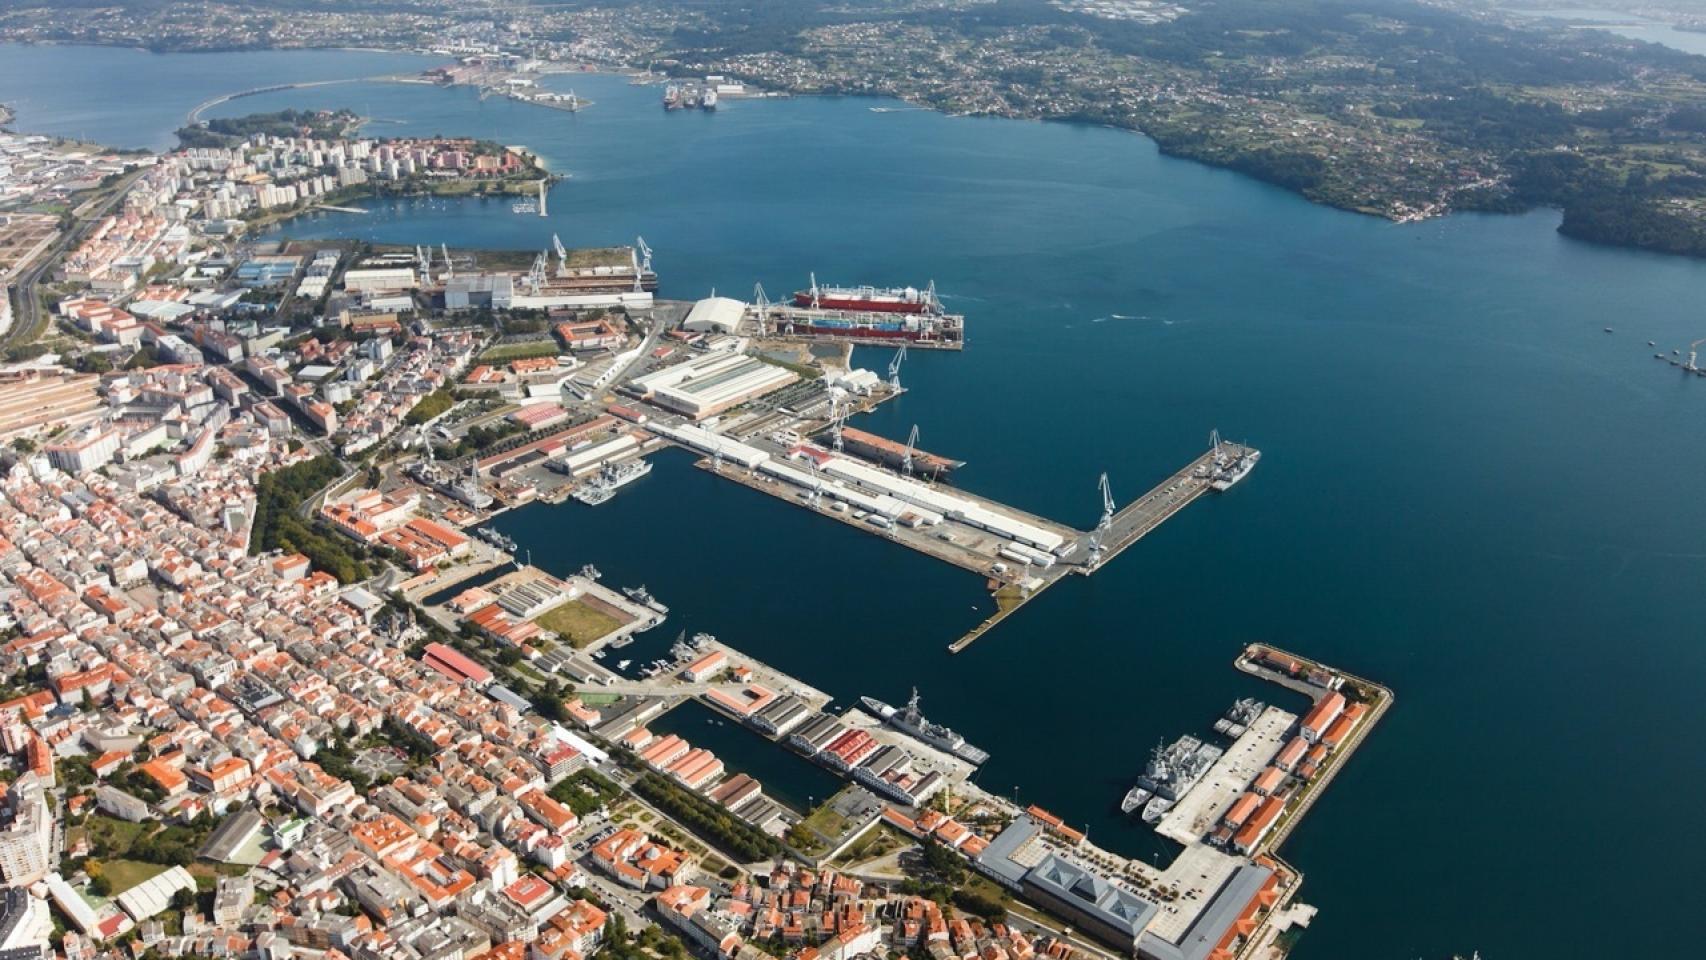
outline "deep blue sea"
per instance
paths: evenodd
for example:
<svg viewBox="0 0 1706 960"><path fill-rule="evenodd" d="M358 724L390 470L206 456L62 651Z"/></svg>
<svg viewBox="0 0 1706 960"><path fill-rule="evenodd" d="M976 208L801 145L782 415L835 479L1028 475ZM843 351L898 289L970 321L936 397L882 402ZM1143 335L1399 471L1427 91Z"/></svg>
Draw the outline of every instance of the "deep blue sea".
<svg viewBox="0 0 1706 960"><path fill-rule="evenodd" d="M900 438L916 422L925 448L964 460L963 486L1081 527L1095 522L1101 470L1124 502L1201 452L1213 427L1264 450L1261 466L1230 494L1196 503L1094 577L1065 582L956 658L943 648L990 609L977 578L698 471L678 452L606 506L530 506L497 523L559 573L595 562L613 583L646 583L674 612L635 655L683 630L706 630L848 701L866 693L894 701L916 683L930 712L994 754L978 782L1056 811L1107 846L1149 856L1154 844L1114 806L1156 740L1201 732L1239 695L1301 705L1230 667L1245 642L1271 641L1393 686L1399 703L1281 852L1307 875L1303 899L1322 908L1296 953L1303 960L1411 960L1479 950L1489 960L1667 955L1678 948L1706 838L1692 817L1706 782L1706 697L1706 384L1652 358L1706 335L1706 263L1585 245L1556 235L1557 215L1458 216L1408 227L1326 209L1231 173L1161 156L1143 137L1100 128L950 117L857 98L732 101L714 115L662 112L656 92L609 76L553 79L596 103L576 116L453 90L370 84L302 89L224 104L221 113L347 105L377 119L372 134L468 134L531 146L569 178L552 190L549 220L510 214L507 202L406 201L292 222L282 234L491 248L649 241L666 296L785 294L808 280L936 285L969 320L963 355L909 355L902 376L911 392L858 425ZM197 101L262 82L252 62L230 77L203 75L200 58L140 55L128 71L82 70L90 51L0 49L0 98L23 106L20 126L54 130L47 95L98 106L72 126L86 136L155 145ZM392 58L320 53L273 56L275 76L370 76L397 69ZM121 99L162 72L146 111ZM861 349L856 362L882 370L889 354Z"/></svg>

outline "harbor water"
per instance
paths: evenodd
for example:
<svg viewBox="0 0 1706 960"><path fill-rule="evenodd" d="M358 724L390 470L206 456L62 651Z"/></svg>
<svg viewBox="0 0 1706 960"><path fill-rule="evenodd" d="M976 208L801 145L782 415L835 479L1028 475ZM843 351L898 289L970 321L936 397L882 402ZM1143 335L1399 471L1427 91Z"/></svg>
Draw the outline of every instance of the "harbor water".
<svg viewBox="0 0 1706 960"><path fill-rule="evenodd" d="M979 784L1048 808L1113 850L1166 856L1117 806L1156 741L1208 731L1234 698L1253 695L1297 711L1302 701L1230 668L1244 643L1266 640L1392 686L1399 702L1283 848L1321 914L1297 947L1300 960L1637 956L1673 950L1706 834L1688 827L1706 766L1691 737L1704 726L1706 563L1706 385L1651 357L1706 335L1706 263L1579 244L1556 235L1557 214L1452 217L1405 227L1327 209L1237 175L1161 156L1147 139L1107 129L944 116L864 99L726 100L715 114L661 111L657 92L610 76L549 79L597 104L576 115L450 89L371 84L297 89L219 105L220 116L291 107L350 107L376 119L371 134L463 134L531 146L560 174L545 218L513 215L506 201L403 200L289 222L278 234L508 249L648 240L667 297L746 296L756 281L777 298L808 281L919 285L932 280L969 325L964 353L908 356L901 376L910 392L854 425L897 439L917 423L924 449L967 462L956 484L1085 529L1097 519L1101 470L1125 502L1203 451L1211 428L1264 450L1260 467L1232 492L1196 503L1091 578L1070 578L957 657L944 646L991 611L979 578L700 471L680 452L658 455L653 474L599 507L530 505L495 522L542 566L562 575L594 562L612 585L645 583L671 610L670 621L622 653L644 663L681 630L710 632L852 705L864 694L899 703L916 684L928 714L992 753ZM33 68L88 102L117 103L136 79L76 70L84 51L31 49ZM125 116L77 133L153 143L201 99L266 81L247 66L239 79L201 78L146 136ZM18 96L17 48L0 48L0 100L34 101ZM348 77L394 69L350 52ZM858 349L855 362L882 371L887 352ZM308 68L280 54L280 76Z"/></svg>

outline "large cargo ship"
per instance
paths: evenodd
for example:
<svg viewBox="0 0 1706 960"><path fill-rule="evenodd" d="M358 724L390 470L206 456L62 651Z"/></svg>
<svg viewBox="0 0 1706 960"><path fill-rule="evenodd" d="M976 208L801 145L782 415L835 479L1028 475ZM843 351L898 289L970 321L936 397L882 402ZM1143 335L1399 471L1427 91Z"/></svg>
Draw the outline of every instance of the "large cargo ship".
<svg viewBox="0 0 1706 960"><path fill-rule="evenodd" d="M794 293L794 304L800 307L831 310L845 310L861 312L919 314L940 312L940 305L936 296L933 283L923 290L912 287L894 288L819 286L813 274L810 288Z"/></svg>
<svg viewBox="0 0 1706 960"><path fill-rule="evenodd" d="M900 709L870 697L861 697L862 704L884 722L926 743L974 765L981 765L989 759L988 753L966 742L965 738L946 726L929 722L919 710L919 695L915 687L905 708Z"/></svg>
<svg viewBox="0 0 1706 960"><path fill-rule="evenodd" d="M783 336L824 337L851 340L893 341L956 346L963 340L963 321L961 317L926 314L888 315L870 312L834 311L813 308L783 307L773 311L768 319L777 334Z"/></svg>

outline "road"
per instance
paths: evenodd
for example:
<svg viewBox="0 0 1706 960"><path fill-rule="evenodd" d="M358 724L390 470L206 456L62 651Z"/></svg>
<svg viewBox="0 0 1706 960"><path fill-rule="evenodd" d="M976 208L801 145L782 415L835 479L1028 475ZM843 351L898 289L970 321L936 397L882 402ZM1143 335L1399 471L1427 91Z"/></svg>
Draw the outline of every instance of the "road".
<svg viewBox="0 0 1706 960"><path fill-rule="evenodd" d="M33 265L18 274L16 310L13 325L0 335L0 350L34 340L42 311L39 283L71 246L82 240L90 223L106 216L123 198L133 183L146 172L148 168L140 168L120 177L113 185L96 189L108 191L107 195L94 197L84 203L73 216L75 221L72 229L64 232L45 255L38 256Z"/></svg>

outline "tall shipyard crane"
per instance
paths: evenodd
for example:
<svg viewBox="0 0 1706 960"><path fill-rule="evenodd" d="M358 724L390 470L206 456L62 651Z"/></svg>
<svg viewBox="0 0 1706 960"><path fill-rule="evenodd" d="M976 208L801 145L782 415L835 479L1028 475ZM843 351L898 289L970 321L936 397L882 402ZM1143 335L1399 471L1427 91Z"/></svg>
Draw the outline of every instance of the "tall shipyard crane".
<svg viewBox="0 0 1706 960"><path fill-rule="evenodd" d="M902 392L902 388L898 373L906 356L906 347L904 342L899 348L891 362L888 369L889 386L892 392L897 393Z"/></svg>
<svg viewBox="0 0 1706 960"><path fill-rule="evenodd" d="M833 451L838 453L843 452L844 444L842 431L847 415L843 400L832 396L831 402L830 421L831 445Z"/></svg>
<svg viewBox="0 0 1706 960"><path fill-rule="evenodd" d="M1093 567L1099 564L1104 548L1104 540L1111 527L1115 509L1108 474L1104 472L1100 475L1099 486L1103 502L1103 511L1098 523L1091 536L1089 548L1089 565Z"/></svg>
<svg viewBox="0 0 1706 960"><path fill-rule="evenodd" d="M1694 372L1698 372L1697 359L1697 354L1698 348L1702 343L1706 343L1706 338L1702 338L1691 343L1687 362L1685 369Z"/></svg>
<svg viewBox="0 0 1706 960"><path fill-rule="evenodd" d="M553 233L552 240L554 251L559 261L559 267L560 271L567 271L568 253L558 234Z"/></svg>
<svg viewBox="0 0 1706 960"><path fill-rule="evenodd" d="M914 472L914 454L919 436L919 427L915 423L911 429L904 451L901 464L901 473L908 478L912 477Z"/></svg>
<svg viewBox="0 0 1706 960"><path fill-rule="evenodd" d="M766 335L766 320L770 307L770 302L761 283L756 283L754 290L754 305L756 329L754 334L760 338Z"/></svg>
<svg viewBox="0 0 1706 960"><path fill-rule="evenodd" d="M635 246L631 252L634 274L634 292L639 293L644 291L644 275L652 271L652 251L641 236L636 236Z"/></svg>
<svg viewBox="0 0 1706 960"><path fill-rule="evenodd" d="M447 282L454 278L454 269L452 259L448 251L447 244L441 243L441 251L444 268L443 279Z"/></svg>

